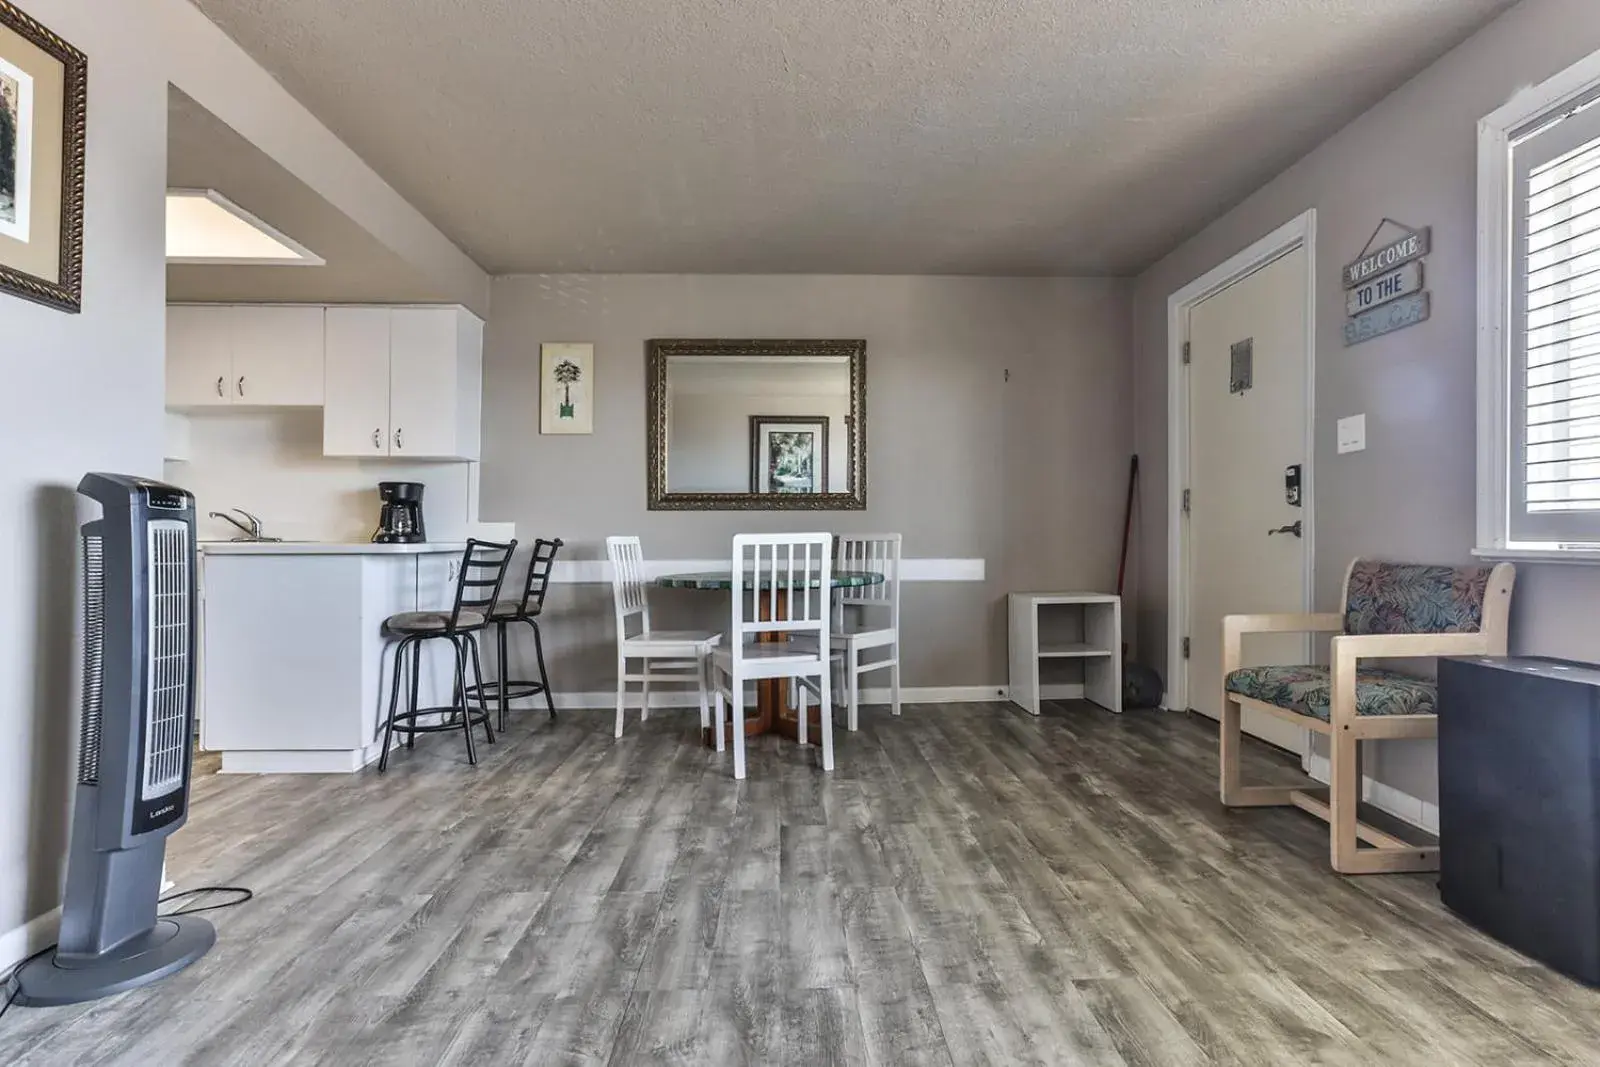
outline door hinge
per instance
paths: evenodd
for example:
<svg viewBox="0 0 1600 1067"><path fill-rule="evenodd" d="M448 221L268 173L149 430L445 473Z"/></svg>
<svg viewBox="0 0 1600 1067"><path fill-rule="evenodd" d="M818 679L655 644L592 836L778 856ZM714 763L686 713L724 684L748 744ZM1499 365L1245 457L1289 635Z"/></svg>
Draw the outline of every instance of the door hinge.
<svg viewBox="0 0 1600 1067"><path fill-rule="evenodd" d="M1184 489L1182 493L1181 508L1184 513L1190 512L1191 508L1191 489Z"/></svg>
<svg viewBox="0 0 1600 1067"><path fill-rule="evenodd" d="M1181 651L1182 657L1186 659L1190 657L1191 649L1191 639L1188 637L1183 637L1181 645Z"/></svg>
<svg viewBox="0 0 1600 1067"><path fill-rule="evenodd" d="M1191 362L1191 343L1187 341L1182 343L1181 358L1182 365L1189 365Z"/></svg>

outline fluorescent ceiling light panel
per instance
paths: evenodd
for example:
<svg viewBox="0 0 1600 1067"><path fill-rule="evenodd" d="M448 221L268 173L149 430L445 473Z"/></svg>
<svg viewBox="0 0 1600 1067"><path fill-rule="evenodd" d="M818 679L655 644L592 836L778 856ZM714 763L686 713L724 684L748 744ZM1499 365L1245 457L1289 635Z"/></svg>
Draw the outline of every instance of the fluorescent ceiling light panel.
<svg viewBox="0 0 1600 1067"><path fill-rule="evenodd" d="M166 199L166 258L169 263L182 264L318 266L325 264L323 259L213 190L169 190Z"/></svg>

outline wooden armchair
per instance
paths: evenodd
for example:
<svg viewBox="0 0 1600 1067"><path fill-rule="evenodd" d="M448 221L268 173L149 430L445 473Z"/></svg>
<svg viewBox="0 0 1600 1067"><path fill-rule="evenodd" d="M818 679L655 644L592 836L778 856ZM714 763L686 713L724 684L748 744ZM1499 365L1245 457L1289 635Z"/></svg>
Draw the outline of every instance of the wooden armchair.
<svg viewBox="0 0 1600 1067"><path fill-rule="evenodd" d="M1220 779L1222 803L1232 807L1296 806L1329 822L1331 866L1342 874L1438 870L1438 848L1413 845L1358 820L1357 810L1362 794L1360 743L1364 740L1437 737L1436 686L1430 681L1365 665L1366 660L1467 655L1505 655L1514 570L1511 565L1448 567L1356 560L1346 572L1342 614L1237 615L1224 618ZM1330 738L1331 779L1325 801L1319 793L1293 788L1243 786L1240 772L1241 709L1246 707L1279 716ZM1267 632L1333 633L1330 666L1241 666L1241 636Z"/></svg>

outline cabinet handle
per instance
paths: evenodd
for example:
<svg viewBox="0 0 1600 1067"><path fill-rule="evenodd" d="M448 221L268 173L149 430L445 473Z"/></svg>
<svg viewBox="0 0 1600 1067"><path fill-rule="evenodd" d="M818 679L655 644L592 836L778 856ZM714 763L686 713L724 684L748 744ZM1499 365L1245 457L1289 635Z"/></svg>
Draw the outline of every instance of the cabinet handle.
<svg viewBox="0 0 1600 1067"><path fill-rule="evenodd" d="M224 376L219 376L216 383L216 391L218 396L221 397L225 396L224 389Z"/></svg>
<svg viewBox="0 0 1600 1067"><path fill-rule="evenodd" d="M381 449L381 437L382 439L381 429L375 428L372 435L373 448L377 449Z"/></svg>
<svg viewBox="0 0 1600 1067"><path fill-rule="evenodd" d="M396 429L394 435L394 440L396 449L403 449L402 429Z"/></svg>
<svg viewBox="0 0 1600 1067"><path fill-rule="evenodd" d="M239 376L237 383L238 396L243 397L245 394L245 376Z"/></svg>

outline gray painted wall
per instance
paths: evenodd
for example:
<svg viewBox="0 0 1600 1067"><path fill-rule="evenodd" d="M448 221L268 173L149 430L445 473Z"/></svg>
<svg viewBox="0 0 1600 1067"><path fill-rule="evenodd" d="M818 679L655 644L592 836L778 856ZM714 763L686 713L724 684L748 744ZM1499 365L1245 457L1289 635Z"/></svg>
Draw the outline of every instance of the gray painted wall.
<svg viewBox="0 0 1600 1067"><path fill-rule="evenodd" d="M1167 489L1166 301L1170 294L1309 207L1318 210L1318 339L1316 355L1316 590L1319 609L1334 610L1345 565L1355 555L1444 562L1467 561L1474 540L1476 123L1521 87L1541 81L1600 47L1600 18L1593 0L1527 0L1451 52L1265 187L1156 264L1138 279L1135 300L1135 412L1140 460L1150 476L1142 485L1136 631L1141 660L1165 664L1167 553L1164 512ZM1345 308L1338 270L1357 254L1383 215L1433 229L1433 250L1425 266L1434 309L1431 321L1347 351L1339 337ZM1600 660L1600 630L1590 624L1600 590L1600 568L1521 565L1511 630L1513 651ZM1433 742L1388 742L1376 747L1369 774L1428 802L1438 796ZM1340 457L1335 451L1335 419L1366 413L1368 450Z"/></svg>
<svg viewBox="0 0 1600 1067"><path fill-rule="evenodd" d="M28 3L29 12L89 55L83 313L73 316L0 295L0 360L4 366L7 406L0 430L0 537L5 563L0 568L0 737L0 927L3 936L58 904L72 786L78 694L74 682L75 517L73 488L86 469L108 469L153 476L161 475L163 408L165 118L168 85L151 59L151 32L131 4L107 6L87 0Z"/></svg>
<svg viewBox="0 0 1600 1067"><path fill-rule="evenodd" d="M1114 583L1126 463L1133 439L1128 422L1130 283L1116 280L861 276L540 275L495 278L486 333L482 518L516 522L518 537L562 536L572 558L602 558L607 534L639 534L650 558L727 558L733 533L809 529L904 533L906 556L986 559L986 582L908 585L904 588L905 685L1000 685L1006 676L1003 593L1028 586L1108 588ZM863 338L867 339L868 510L862 512L649 512L645 506L645 340L657 337ZM611 602L608 586L555 586L546 626L557 689L605 692L614 685ZM596 344L596 418L593 436L540 436L537 415L539 346L542 341L589 341ZM652 600L666 625L725 626L727 603L708 593L672 592Z"/></svg>

